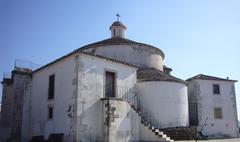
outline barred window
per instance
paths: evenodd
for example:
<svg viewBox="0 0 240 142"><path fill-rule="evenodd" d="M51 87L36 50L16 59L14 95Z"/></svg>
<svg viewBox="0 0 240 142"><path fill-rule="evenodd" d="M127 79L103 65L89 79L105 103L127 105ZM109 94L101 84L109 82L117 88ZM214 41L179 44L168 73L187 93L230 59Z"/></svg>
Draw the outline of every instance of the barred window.
<svg viewBox="0 0 240 142"><path fill-rule="evenodd" d="M222 119L222 109L223 108L217 107L215 108L214 109L214 118L217 119Z"/></svg>

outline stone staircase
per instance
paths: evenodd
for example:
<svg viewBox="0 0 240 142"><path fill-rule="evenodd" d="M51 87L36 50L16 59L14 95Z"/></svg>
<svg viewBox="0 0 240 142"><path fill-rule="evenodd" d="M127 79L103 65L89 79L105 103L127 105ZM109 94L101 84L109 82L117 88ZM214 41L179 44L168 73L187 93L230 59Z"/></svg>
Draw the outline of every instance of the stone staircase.
<svg viewBox="0 0 240 142"><path fill-rule="evenodd" d="M161 126L155 122L158 122L156 118L154 118L154 115L149 113L149 111L146 111L141 104L134 89L128 88L123 87L125 88L118 87L119 90L124 90L119 93L118 92L118 97L114 98L103 98L100 100L104 101L105 99L105 101L109 100L120 101L124 102L129 105L130 109L135 115L137 117L140 124L139 127L140 131L139 137L142 142L146 141L165 142L173 142L174 140L172 139L165 133L161 130L159 129L160 127ZM106 103L107 104L104 104L106 115L110 115L109 117L113 118L111 119L108 118L104 121L106 122L110 122L110 120L118 119L117 115L118 117L119 115L115 112L119 112L117 105L116 106L112 106ZM114 112L111 111L115 110L114 111Z"/></svg>
<svg viewBox="0 0 240 142"><path fill-rule="evenodd" d="M138 115L141 119L141 123L144 127L149 129L152 133L159 138L158 140L154 140L154 141L167 142L174 142L174 140L167 136L164 132L157 128L152 125L150 124L152 123L150 123L142 117L142 114L141 109L137 108L136 105L132 104L129 101L128 104L131 105L131 107Z"/></svg>
<svg viewBox="0 0 240 142"><path fill-rule="evenodd" d="M161 131L157 128L155 128L155 127L150 125L150 124L143 120L141 120L141 124L142 124L150 130L157 136L159 137L161 142L174 142L174 140L173 140L165 134L163 133L165 132Z"/></svg>

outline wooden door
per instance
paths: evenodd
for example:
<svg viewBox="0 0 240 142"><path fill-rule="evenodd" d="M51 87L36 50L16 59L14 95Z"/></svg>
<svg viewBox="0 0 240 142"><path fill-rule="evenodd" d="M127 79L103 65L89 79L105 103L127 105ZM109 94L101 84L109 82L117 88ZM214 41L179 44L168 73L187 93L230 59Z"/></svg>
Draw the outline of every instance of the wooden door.
<svg viewBox="0 0 240 142"><path fill-rule="evenodd" d="M115 73L111 72L108 72L107 70L105 77L106 75L105 86L105 97L115 97Z"/></svg>

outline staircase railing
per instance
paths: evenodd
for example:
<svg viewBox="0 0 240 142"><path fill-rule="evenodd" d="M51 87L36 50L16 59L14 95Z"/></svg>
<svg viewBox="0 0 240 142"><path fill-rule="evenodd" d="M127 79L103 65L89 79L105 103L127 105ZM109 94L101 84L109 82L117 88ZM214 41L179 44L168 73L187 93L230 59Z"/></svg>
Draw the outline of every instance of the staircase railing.
<svg viewBox="0 0 240 142"><path fill-rule="evenodd" d="M117 99L123 101L128 102L131 106L141 117L142 121L143 121L149 125L150 125L156 128L162 128L163 126L160 122L160 120L155 117L152 112L145 108L142 104L137 94L137 89L134 87L129 87L118 85L120 86L116 86L115 91L115 97L110 97L110 99ZM98 97L102 98L102 97L106 99L107 98L105 92L106 91L105 89L106 85L93 84L91 85L88 84L88 85L80 87L84 90L87 89L91 89L91 90L87 96L91 95L89 96L96 94L101 96ZM101 94L101 91L103 96L99 95Z"/></svg>
<svg viewBox="0 0 240 142"><path fill-rule="evenodd" d="M117 89L117 93L116 98L120 99L129 103L141 116L142 121L143 121L156 128L161 128L162 126L160 122L150 111L143 107L143 106L137 94L137 91L135 87L131 88L123 86L118 86Z"/></svg>

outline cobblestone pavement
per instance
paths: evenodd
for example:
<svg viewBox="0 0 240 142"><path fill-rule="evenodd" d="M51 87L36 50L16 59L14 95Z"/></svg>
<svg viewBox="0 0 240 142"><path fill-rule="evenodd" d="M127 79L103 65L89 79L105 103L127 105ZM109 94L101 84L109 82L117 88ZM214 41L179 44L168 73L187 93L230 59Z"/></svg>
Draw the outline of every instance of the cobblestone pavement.
<svg viewBox="0 0 240 142"><path fill-rule="evenodd" d="M238 139L222 139L208 140L199 140L196 142L240 142L240 138L236 138ZM178 142L195 142L195 140L187 140L185 141L175 141Z"/></svg>

